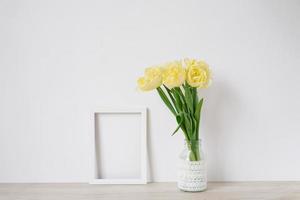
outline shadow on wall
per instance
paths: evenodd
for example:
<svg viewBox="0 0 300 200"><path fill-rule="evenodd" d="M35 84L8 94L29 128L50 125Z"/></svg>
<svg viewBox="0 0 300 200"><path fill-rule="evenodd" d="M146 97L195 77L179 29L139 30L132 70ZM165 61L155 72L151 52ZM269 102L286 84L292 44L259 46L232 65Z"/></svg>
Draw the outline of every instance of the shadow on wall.
<svg viewBox="0 0 300 200"><path fill-rule="evenodd" d="M213 82L212 86L209 89L199 90L200 97L204 97L204 101L200 129L200 136L203 140L204 148L208 163L208 177L209 181L221 181L226 179L225 164L226 166L226 158L230 156L226 150L231 144L230 137L235 131L236 120L240 117L239 115L242 109L241 102L238 94L235 89L226 82ZM147 117L147 132L148 172L148 181L153 182L153 172L151 159L152 157L151 153L152 148L151 141L151 112L148 108Z"/></svg>
<svg viewBox="0 0 300 200"><path fill-rule="evenodd" d="M200 97L204 97L204 105L202 115L200 132L200 136L204 142L205 153L207 158L208 164L208 180L213 181L221 181L226 179L226 158L228 158L228 150L231 145L230 139L232 135L235 131L236 119L238 119L242 108L240 98L236 90L230 85L226 82L219 82L215 81L209 89L199 91Z"/></svg>

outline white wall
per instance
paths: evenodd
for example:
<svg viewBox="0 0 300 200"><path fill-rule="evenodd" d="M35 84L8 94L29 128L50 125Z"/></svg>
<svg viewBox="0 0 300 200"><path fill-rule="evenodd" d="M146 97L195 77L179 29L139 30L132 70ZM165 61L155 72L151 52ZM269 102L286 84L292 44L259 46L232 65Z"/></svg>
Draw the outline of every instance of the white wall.
<svg viewBox="0 0 300 200"><path fill-rule="evenodd" d="M41 1L37 0L19 1L0 0L0 182L83 182L89 179L89 139L88 135L89 125L88 111L92 107L103 106L146 105L150 111L149 129L150 171L154 181L176 181L176 167L177 157L182 148L182 135L170 136L176 125L174 120L155 92L143 93L136 91L136 79L147 66L185 57L203 58L210 64L214 74L213 87L201 92L205 99L201 133L208 162L209 180L228 181L269 180L300 180L300 75L300 22L300 1L269 1L265 0L247 1L179 1L120 1L73 1L69 0Z"/></svg>

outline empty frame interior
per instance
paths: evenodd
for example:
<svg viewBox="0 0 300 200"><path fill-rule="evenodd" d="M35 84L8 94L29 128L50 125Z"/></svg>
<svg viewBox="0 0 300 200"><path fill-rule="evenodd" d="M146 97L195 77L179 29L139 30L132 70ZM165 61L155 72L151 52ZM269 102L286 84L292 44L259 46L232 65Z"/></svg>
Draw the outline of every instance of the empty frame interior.
<svg viewBox="0 0 300 200"><path fill-rule="evenodd" d="M136 110L134 111L112 111L94 112L94 156L95 154L94 164L95 168L94 173L94 179L93 183L111 184L116 183L116 184L125 183L144 183L145 181L146 164L145 149L146 141L145 133L146 127L145 112Z"/></svg>

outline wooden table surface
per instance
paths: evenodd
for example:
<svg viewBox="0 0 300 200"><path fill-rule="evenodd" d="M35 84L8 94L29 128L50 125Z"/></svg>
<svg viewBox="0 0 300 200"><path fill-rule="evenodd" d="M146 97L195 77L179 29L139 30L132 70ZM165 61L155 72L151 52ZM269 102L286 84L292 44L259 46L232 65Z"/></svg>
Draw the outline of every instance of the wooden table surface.
<svg viewBox="0 0 300 200"><path fill-rule="evenodd" d="M215 199L220 200L224 199L237 200L246 200L285 199L300 200L300 182L214 182L209 184L208 188L205 192L195 193L190 193L179 191L176 186L176 183L150 183L146 185L96 185L68 183L60 184L0 184L0 200L97 200L123 200L150 200L154 199L163 200L176 200Z"/></svg>

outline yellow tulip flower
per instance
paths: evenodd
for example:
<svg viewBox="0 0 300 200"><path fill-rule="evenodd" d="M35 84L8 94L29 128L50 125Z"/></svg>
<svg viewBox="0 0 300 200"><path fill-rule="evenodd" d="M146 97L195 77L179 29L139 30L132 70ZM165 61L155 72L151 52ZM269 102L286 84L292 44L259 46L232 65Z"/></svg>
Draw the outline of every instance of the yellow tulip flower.
<svg viewBox="0 0 300 200"><path fill-rule="evenodd" d="M210 85L211 81L211 72L209 68L208 64L203 61L198 61L194 59L185 59L184 61L187 68L187 81L190 86L200 88L206 88Z"/></svg>
<svg viewBox="0 0 300 200"><path fill-rule="evenodd" d="M137 81L139 89L143 91L149 91L158 88L162 83L162 71L160 67L148 67L150 68L146 68L145 71L144 76L139 78Z"/></svg>
<svg viewBox="0 0 300 200"><path fill-rule="evenodd" d="M162 76L163 78L163 84L170 89L181 86L185 81L186 72L182 65L182 63L178 61L173 61L175 62L170 62L165 65Z"/></svg>

